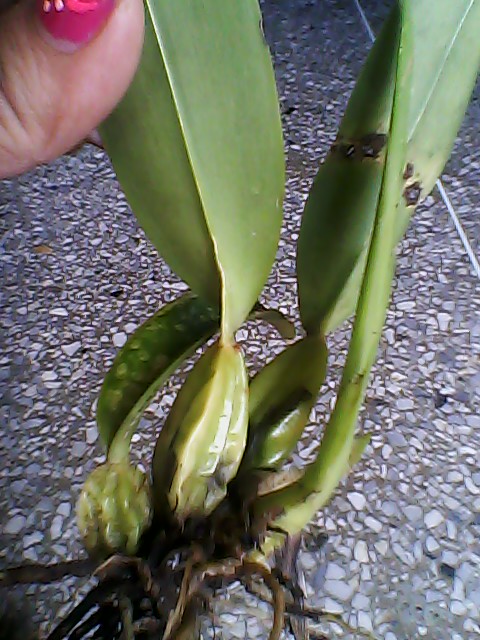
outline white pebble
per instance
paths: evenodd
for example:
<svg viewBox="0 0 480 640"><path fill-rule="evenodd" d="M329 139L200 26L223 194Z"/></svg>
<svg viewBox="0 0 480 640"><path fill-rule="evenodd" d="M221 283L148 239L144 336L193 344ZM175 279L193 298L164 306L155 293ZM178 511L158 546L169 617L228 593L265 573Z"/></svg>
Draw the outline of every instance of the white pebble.
<svg viewBox="0 0 480 640"><path fill-rule="evenodd" d="M64 353L69 356L74 356L81 347L82 346L81 342L77 341L69 344L64 345L63 344L61 348Z"/></svg>
<svg viewBox="0 0 480 640"><path fill-rule="evenodd" d="M326 574L326 580L339 580L343 579L346 575L346 571L342 567L337 564L331 562L327 565Z"/></svg>
<svg viewBox="0 0 480 640"><path fill-rule="evenodd" d="M115 347L120 348L126 343L127 339L127 334L124 332L118 332L113 335L113 343Z"/></svg>
<svg viewBox="0 0 480 640"><path fill-rule="evenodd" d="M438 313L437 317L440 331L445 331L448 329L449 323L451 321L451 317L450 314L444 313Z"/></svg>
<svg viewBox="0 0 480 640"><path fill-rule="evenodd" d="M19 533L25 525L27 519L22 515L17 515L12 518L8 522L4 529L5 534L15 535Z"/></svg>
<svg viewBox="0 0 480 640"><path fill-rule="evenodd" d="M434 528L440 525L444 521L444 517L440 511L434 509L425 515L424 519L425 525L428 529Z"/></svg>
<svg viewBox="0 0 480 640"><path fill-rule="evenodd" d="M367 516L364 521L365 525L371 529L376 533L380 533L381 529L382 531L382 526L381 522L371 516Z"/></svg>
<svg viewBox="0 0 480 640"><path fill-rule="evenodd" d="M58 506L57 511L57 513L62 516L66 518L70 516L71 510L71 504L67 502L63 502Z"/></svg>
<svg viewBox="0 0 480 640"><path fill-rule="evenodd" d="M404 508L404 512L406 516L410 522L414 522L419 520L423 517L423 512L422 508L417 505L409 505Z"/></svg>
<svg viewBox="0 0 480 640"><path fill-rule="evenodd" d="M352 492L347 495L348 499L354 508L358 511L363 510L366 505L366 499L364 495L360 493L356 492Z"/></svg>
<svg viewBox="0 0 480 640"><path fill-rule="evenodd" d="M450 610L452 614L460 616L465 615L467 611L467 607L466 606L463 602L456 600L452 600L451 604L450 605Z"/></svg>
<svg viewBox="0 0 480 640"><path fill-rule="evenodd" d="M326 580L324 587L325 592L331 596L341 601L345 601L350 600L352 596L354 591L352 587L348 584L339 580Z"/></svg>
<svg viewBox="0 0 480 640"><path fill-rule="evenodd" d="M335 614L339 614L343 613L343 609L342 605L332 599L328 597L325 598L324 608L326 612Z"/></svg>
<svg viewBox="0 0 480 640"><path fill-rule="evenodd" d="M373 631L373 627L371 619L369 614L363 611L359 611L358 614L358 625L360 629L363 629L370 632Z"/></svg>
<svg viewBox="0 0 480 640"><path fill-rule="evenodd" d="M359 540L356 544L354 548L354 558L360 563L369 563L369 558L367 544L363 541Z"/></svg>
<svg viewBox="0 0 480 640"><path fill-rule="evenodd" d="M376 543L375 543L374 547L379 554L383 556L387 554L388 548L388 543L385 541L380 541Z"/></svg>

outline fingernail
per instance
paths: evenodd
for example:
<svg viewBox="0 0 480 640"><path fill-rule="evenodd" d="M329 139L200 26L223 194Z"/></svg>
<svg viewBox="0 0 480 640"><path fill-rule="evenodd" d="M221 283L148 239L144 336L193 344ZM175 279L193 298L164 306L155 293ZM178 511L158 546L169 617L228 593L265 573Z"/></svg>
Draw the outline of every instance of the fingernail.
<svg viewBox="0 0 480 640"><path fill-rule="evenodd" d="M68 51L74 50L89 42L103 27L115 7L115 0L36 0L38 12L42 26L48 35L48 39L58 48Z"/></svg>

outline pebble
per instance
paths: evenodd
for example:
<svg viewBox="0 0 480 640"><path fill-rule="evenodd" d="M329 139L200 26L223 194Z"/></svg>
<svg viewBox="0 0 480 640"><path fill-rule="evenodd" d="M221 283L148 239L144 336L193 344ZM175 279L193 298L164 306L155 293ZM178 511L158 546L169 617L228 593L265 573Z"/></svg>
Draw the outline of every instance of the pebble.
<svg viewBox="0 0 480 640"><path fill-rule="evenodd" d="M77 341L69 344L62 345L61 349L67 356L71 357L75 355L82 346L81 342Z"/></svg>
<svg viewBox="0 0 480 640"><path fill-rule="evenodd" d="M405 411L414 409L415 405L415 403L409 398L399 398L396 403L397 409L400 411Z"/></svg>
<svg viewBox="0 0 480 640"><path fill-rule="evenodd" d="M442 513L438 510L435 509L425 514L424 521L425 525L429 530L438 526L444 521L444 517Z"/></svg>
<svg viewBox="0 0 480 640"><path fill-rule="evenodd" d="M370 632L373 631L373 627L371 618L369 614L367 612L363 611L359 611L358 614L358 624L359 628L363 629Z"/></svg>
<svg viewBox="0 0 480 640"><path fill-rule="evenodd" d="M50 310L50 314L57 317L68 317L69 313L67 309L61 307L57 307Z"/></svg>
<svg viewBox="0 0 480 640"><path fill-rule="evenodd" d="M440 548L440 546L436 540L432 536L428 536L425 544L427 551L432 554L437 552Z"/></svg>
<svg viewBox="0 0 480 640"><path fill-rule="evenodd" d="M324 586L324 591L334 598L335 598L341 601L346 601L350 600L354 592L352 586L345 582L338 580L326 580Z"/></svg>
<svg viewBox="0 0 480 640"><path fill-rule="evenodd" d="M57 379L58 378L58 374L56 372L52 371L46 371L42 373L42 376L41 376L44 381L53 381Z"/></svg>
<svg viewBox="0 0 480 640"><path fill-rule="evenodd" d="M368 563L369 559L368 550L366 542L360 540L355 544L354 551L354 558L360 563Z"/></svg>
<svg viewBox="0 0 480 640"><path fill-rule="evenodd" d="M376 550L380 555L385 556L388 550L388 543L385 541L380 541L374 544L374 546Z"/></svg>
<svg viewBox="0 0 480 640"><path fill-rule="evenodd" d="M347 495L348 499L354 508L358 511L362 510L365 508L366 504L366 499L364 495L360 493L356 492L352 492Z"/></svg>
<svg viewBox="0 0 480 640"><path fill-rule="evenodd" d="M23 541L23 545L25 549L36 544L37 544L43 540L43 535L39 532L35 532L31 534L24 536Z"/></svg>
<svg viewBox="0 0 480 640"><path fill-rule="evenodd" d="M126 343L127 339L127 334L124 332L118 332L113 335L113 343L115 347L120 348Z"/></svg>
<svg viewBox="0 0 480 640"><path fill-rule="evenodd" d="M323 607L326 612L335 614L339 614L343 613L344 610L342 605L329 597L326 597L324 602L324 606Z"/></svg>
<svg viewBox="0 0 480 640"><path fill-rule="evenodd" d="M60 538L61 534L62 534L63 518L60 516L55 516L51 525L50 530L50 535L52 540L56 540L56 539Z"/></svg>
<svg viewBox="0 0 480 640"><path fill-rule="evenodd" d="M404 512L409 521L414 522L415 522L419 520L423 517L423 512L422 508L417 505L408 505L404 508Z"/></svg>
<svg viewBox="0 0 480 640"><path fill-rule="evenodd" d="M98 436L98 432L96 427L88 427L86 430L86 441L89 445L94 444L97 440ZM138 434L133 434L136 435Z"/></svg>
<svg viewBox="0 0 480 640"><path fill-rule="evenodd" d="M346 575L346 570L337 564L330 562L327 566L325 576L327 580L339 580L343 579Z"/></svg>
<svg viewBox="0 0 480 640"><path fill-rule="evenodd" d="M351 603L353 608L359 610L369 610L371 607L371 603L368 597L361 593L356 593L353 598Z"/></svg>
<svg viewBox="0 0 480 640"><path fill-rule="evenodd" d="M450 321L451 321L451 315L446 313L438 313L437 318L440 331L445 331L448 329Z"/></svg>
<svg viewBox="0 0 480 640"><path fill-rule="evenodd" d="M376 533L380 533L382 529L382 523L373 517L371 516L367 516L364 521L365 525L371 529Z"/></svg>
<svg viewBox="0 0 480 640"><path fill-rule="evenodd" d="M465 615L467 613L467 609L466 605L462 602L458 600L452 600L450 604L450 610L454 615L461 616Z"/></svg>
<svg viewBox="0 0 480 640"><path fill-rule="evenodd" d="M66 518L70 517L71 509L71 504L67 502L63 502L58 506L57 511L57 513L62 516Z"/></svg>
<svg viewBox="0 0 480 640"><path fill-rule="evenodd" d="M88 449L88 445L84 442L76 442L72 445L71 450L71 455L78 458L82 457Z"/></svg>
<svg viewBox="0 0 480 640"><path fill-rule="evenodd" d="M22 515L16 515L8 521L4 529L4 533L11 535L17 535L22 530L26 523L26 518Z"/></svg>
<svg viewBox="0 0 480 640"><path fill-rule="evenodd" d="M393 448L388 444L385 444L382 448L382 457L386 460L388 460L393 452Z"/></svg>
<svg viewBox="0 0 480 640"><path fill-rule="evenodd" d="M463 475L458 471L450 471L447 475L447 482L452 483L458 483L463 481Z"/></svg>

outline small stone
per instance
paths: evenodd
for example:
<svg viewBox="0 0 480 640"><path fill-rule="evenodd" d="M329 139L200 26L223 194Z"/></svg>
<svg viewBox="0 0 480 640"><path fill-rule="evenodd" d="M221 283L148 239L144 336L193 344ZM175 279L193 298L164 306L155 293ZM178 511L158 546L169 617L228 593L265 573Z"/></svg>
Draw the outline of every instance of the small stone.
<svg viewBox="0 0 480 640"><path fill-rule="evenodd" d="M352 587L348 584L339 580L326 580L324 586L324 591L334 598L335 598L341 601L346 601L350 600L352 596L354 591Z"/></svg>
<svg viewBox="0 0 480 640"><path fill-rule="evenodd" d="M325 598L324 607L325 611L329 613L338 614L342 614L344 610L342 605L339 603L328 597Z"/></svg>
<svg viewBox="0 0 480 640"><path fill-rule="evenodd" d="M450 314L444 313L438 313L437 318L440 331L446 331L448 328L451 318Z"/></svg>
<svg viewBox="0 0 480 640"><path fill-rule="evenodd" d="M348 499L354 508L358 511L363 510L366 505L366 499L364 495L360 493L356 492L352 492L347 495Z"/></svg>
<svg viewBox="0 0 480 640"><path fill-rule="evenodd" d="M440 511L434 509L426 514L424 518L424 522L426 527L430 529L434 528L438 526L444 521L444 517Z"/></svg>
<svg viewBox="0 0 480 640"><path fill-rule="evenodd" d="M43 372L41 378L42 376L43 381L53 381L57 379L58 377L57 373L53 371L46 371L44 372Z"/></svg>
<svg viewBox="0 0 480 640"><path fill-rule="evenodd" d="M447 475L447 482L451 483L455 483L462 482L463 480L463 476L460 472L456 471L450 471Z"/></svg>
<svg viewBox="0 0 480 640"><path fill-rule="evenodd" d="M38 557L37 552L36 552L34 547L33 546L24 550L23 554L22 554L24 559L29 561L32 562L38 562Z"/></svg>
<svg viewBox="0 0 480 640"><path fill-rule="evenodd" d="M11 535L17 535L22 529L26 523L26 518L22 515L17 515L12 518L9 521L6 525L4 529L4 533Z"/></svg>
<svg viewBox="0 0 480 640"><path fill-rule="evenodd" d="M361 593L356 593L353 598L351 603L353 608L357 610L369 610L371 607L371 603L368 597Z"/></svg>
<svg viewBox="0 0 480 640"><path fill-rule="evenodd" d="M51 525L50 530L50 535L52 540L56 540L56 539L60 538L62 531L63 519L59 516L55 516Z"/></svg>
<svg viewBox="0 0 480 640"><path fill-rule="evenodd" d="M43 535L39 532L35 532L31 534L24 536L23 541L23 545L25 549L34 545L37 544L43 540Z"/></svg>
<svg viewBox="0 0 480 640"><path fill-rule="evenodd" d="M476 486L470 477L465 477L465 486L469 492L473 495L480 495L480 488Z"/></svg>
<svg viewBox="0 0 480 640"><path fill-rule="evenodd" d="M425 544L427 551L432 554L437 552L440 548L440 546L433 536L428 536Z"/></svg>
<svg viewBox="0 0 480 640"><path fill-rule="evenodd" d="M71 451L71 455L74 457L82 457L87 450L88 446L85 442L75 442L72 446Z"/></svg>
<svg viewBox="0 0 480 640"><path fill-rule="evenodd" d="M373 628L372 621L370 616L367 612L363 611L359 611L358 614L358 627L367 631L372 632Z"/></svg>
<svg viewBox="0 0 480 640"><path fill-rule="evenodd" d="M127 339L127 334L124 332L118 332L113 335L113 343L115 347L120 348L126 343Z"/></svg>
<svg viewBox="0 0 480 640"><path fill-rule="evenodd" d="M397 409L400 411L404 411L411 410L413 409L415 405L413 401L409 398L399 398L396 403Z"/></svg>
<svg viewBox="0 0 480 640"><path fill-rule="evenodd" d="M417 505L409 505L404 508L404 512L406 516L410 522L415 522L421 519L423 515L423 511L422 508Z"/></svg>
<svg viewBox="0 0 480 640"><path fill-rule="evenodd" d="M449 565L452 567L457 567L458 563L458 556L456 552L449 550L444 550L442 553L442 561L445 565Z"/></svg>
<svg viewBox="0 0 480 640"><path fill-rule="evenodd" d="M380 541L374 544L374 546L376 550L380 555L385 556L388 550L388 543L385 541Z"/></svg>
<svg viewBox="0 0 480 640"><path fill-rule="evenodd" d="M462 602L457 600L452 600L450 606L450 610L453 615L462 616L466 614L467 613L467 609L466 605Z"/></svg>
<svg viewBox="0 0 480 640"><path fill-rule="evenodd" d="M82 346L81 342L77 341L69 344L62 345L61 349L67 356L71 357L75 355Z"/></svg>
<svg viewBox="0 0 480 640"><path fill-rule="evenodd" d="M70 517L71 509L71 504L67 502L63 502L58 506L57 511L57 513L62 516L66 518Z"/></svg>
<svg viewBox="0 0 480 640"><path fill-rule="evenodd" d="M393 452L393 448L388 444L385 444L382 448L382 457L385 459L383 460L388 460Z"/></svg>
<svg viewBox="0 0 480 640"><path fill-rule="evenodd" d="M331 562L327 565L326 574L326 580L339 580L343 579L346 575L346 571L342 567L337 564Z"/></svg>
<svg viewBox="0 0 480 640"><path fill-rule="evenodd" d="M97 427L88 427L86 430L86 440L89 445L94 444L97 440L98 436L98 432L96 428Z"/></svg>
<svg viewBox="0 0 480 640"><path fill-rule="evenodd" d="M359 540L355 545L354 550L354 558L360 563L369 563L369 558L367 544L363 541Z"/></svg>
<svg viewBox="0 0 480 640"><path fill-rule="evenodd" d="M64 308L58 307L50 310L50 314L54 316L61 317L68 317L68 310Z"/></svg>
<svg viewBox="0 0 480 640"><path fill-rule="evenodd" d="M301 563L303 568L308 571L312 570L317 567L318 561L314 556L315 555L306 553L301 555Z"/></svg>
<svg viewBox="0 0 480 640"><path fill-rule="evenodd" d="M394 502L390 501L384 501L382 504L382 510L384 514L388 517L390 517L396 514L397 512L397 508Z"/></svg>
<svg viewBox="0 0 480 640"><path fill-rule="evenodd" d="M380 533L382 529L382 523L377 520L371 516L367 516L364 521L365 525L371 529L376 533Z"/></svg>

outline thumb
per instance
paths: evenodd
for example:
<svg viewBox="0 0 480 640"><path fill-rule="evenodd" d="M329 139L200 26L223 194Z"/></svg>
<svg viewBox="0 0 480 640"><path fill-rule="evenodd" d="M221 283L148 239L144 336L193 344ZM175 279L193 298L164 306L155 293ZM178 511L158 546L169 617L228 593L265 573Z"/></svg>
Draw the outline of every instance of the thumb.
<svg viewBox="0 0 480 640"><path fill-rule="evenodd" d="M47 162L66 152L86 137L114 108L123 96L132 79L139 61L143 40L144 18L142 0L35 0L18 5L0 17L0 178L17 174L27 170L39 163Z"/></svg>

